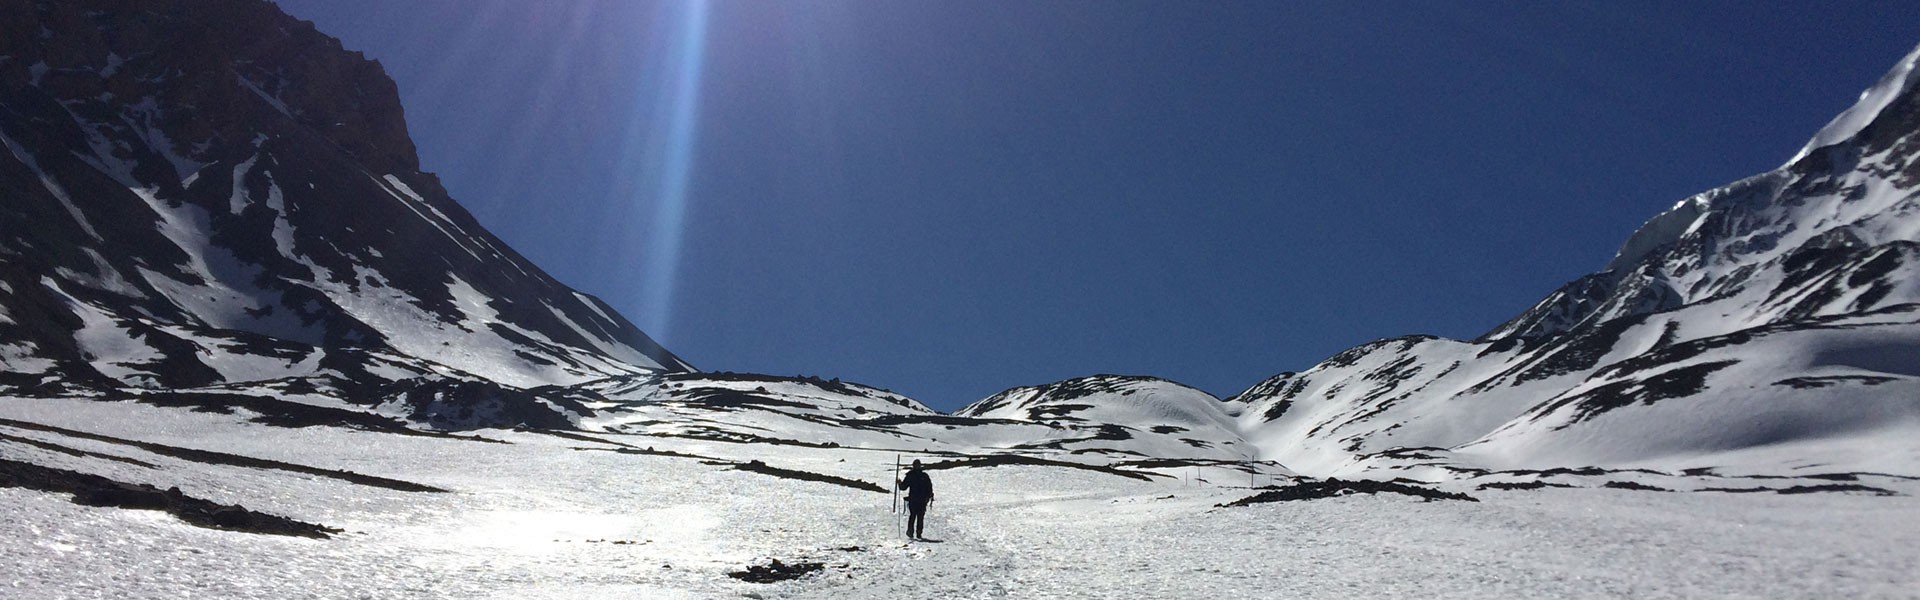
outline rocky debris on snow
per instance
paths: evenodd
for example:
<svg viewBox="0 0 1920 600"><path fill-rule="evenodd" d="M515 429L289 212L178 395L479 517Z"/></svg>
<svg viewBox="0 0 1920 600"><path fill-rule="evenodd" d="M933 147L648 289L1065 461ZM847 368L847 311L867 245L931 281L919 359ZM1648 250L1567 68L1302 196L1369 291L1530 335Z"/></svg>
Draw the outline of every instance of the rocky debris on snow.
<svg viewBox="0 0 1920 600"><path fill-rule="evenodd" d="M780 445L813 448L838 448L838 443L828 442L823 443L783 438L776 438L709 427L689 427L683 432L653 432L645 434L658 437L687 439L745 444L757 444Z"/></svg>
<svg viewBox="0 0 1920 600"><path fill-rule="evenodd" d="M875 483L804 471L801 471L770 466L759 460L751 460L745 463L731 463L734 469L790 479L828 483L865 491L888 493L887 489Z"/></svg>
<svg viewBox="0 0 1920 600"><path fill-rule="evenodd" d="M1669 489L1651 485L1630 481L1609 481L1602 487L1614 489L1622 489L1640 491L1646 491L1667 492L1674 491Z"/></svg>
<svg viewBox="0 0 1920 600"><path fill-rule="evenodd" d="M1030 425L1031 423L1019 420L957 416L937 414L887 414L868 418L848 420L841 422L849 427L872 428L896 428L902 425L936 425L948 428L993 425Z"/></svg>
<svg viewBox="0 0 1920 600"><path fill-rule="evenodd" d="M585 451L608 452L623 454L655 456L696 459L713 462L717 464L727 462L722 459L693 454L664 450L656 450L652 447L639 448L630 446L617 448L597 448L577 447L571 448L576 451Z"/></svg>
<svg viewBox="0 0 1920 600"><path fill-rule="evenodd" d="M405 406L410 420L441 430L471 430L508 427L520 427L540 429L572 429L575 415L591 416L593 412L570 395L592 393L584 390L564 390L551 386L523 389L491 381L423 377L396 382L383 388L383 395L396 404Z"/></svg>
<svg viewBox="0 0 1920 600"><path fill-rule="evenodd" d="M746 462L738 462L705 456L669 451L656 450L651 447L641 448L620 444L621 448L572 448L577 451L599 451L626 454L695 459L701 460L705 464L719 466L730 466L735 470L744 471L788 479L826 483L866 491L885 493L890 491L884 487L870 482L817 473L770 466L759 460L750 460Z"/></svg>
<svg viewBox="0 0 1920 600"><path fill-rule="evenodd" d="M1092 465L1013 454L996 454L929 463L923 467L929 470L1017 465L1063 467L1094 471L1138 480L1149 481L1155 476L1163 476L1158 474L1130 471L1106 466Z"/></svg>
<svg viewBox="0 0 1920 600"><path fill-rule="evenodd" d="M1122 461L1113 464L1118 467L1146 469L1147 468L1181 468L1205 466L1210 467L1244 467L1247 463L1243 461L1232 461L1205 459L1162 458L1145 459Z"/></svg>
<svg viewBox="0 0 1920 600"><path fill-rule="evenodd" d="M578 441L597 443L629 448L638 448L633 445L582 432L545 429L538 429L523 427L516 427L511 430L520 433L534 433ZM576 450L583 450L586 448L576 448Z"/></svg>
<svg viewBox="0 0 1920 600"><path fill-rule="evenodd" d="M680 401L710 409L727 411L754 408L795 408L804 409L813 408L812 404L770 397L765 395L715 387L703 387L688 390L680 394Z"/></svg>
<svg viewBox="0 0 1920 600"><path fill-rule="evenodd" d="M1771 492L1783 495L1789 495L1819 493L1863 493L1879 496L1901 496L1899 492L1882 488L1857 484L1825 484L1821 485L1800 485L1783 488L1768 488L1764 487L1742 488L1705 488L1698 490L1704 492L1745 493Z"/></svg>
<svg viewBox="0 0 1920 600"><path fill-rule="evenodd" d="M1899 380L1893 377L1853 375L1841 375L1839 376L1815 376L1795 377L1774 382L1773 385L1790 387L1796 389L1814 389L1846 384L1869 385L1879 385Z"/></svg>
<svg viewBox="0 0 1920 600"><path fill-rule="evenodd" d="M1780 475L1758 474L1736 475L1721 475L1712 472L1712 469L1692 469L1686 472L1691 475L1702 474L1709 476L1748 479L1771 480L1794 479L1810 479L1845 482L1856 482L1864 478L1879 478L1900 481L1920 481L1920 477L1874 472L1834 472L1798 475Z"/></svg>
<svg viewBox="0 0 1920 600"><path fill-rule="evenodd" d="M157 465L131 458L77 449L44 441L0 434L0 442L14 443L75 457L94 458L124 463L151 469L157 469Z"/></svg>
<svg viewBox="0 0 1920 600"><path fill-rule="evenodd" d="M845 382L838 378L826 379L817 376L799 375L790 377L726 371L666 373L658 376L663 383L707 382L712 381L735 382L788 383L806 384L831 393L881 399L903 407L913 407L914 403L890 390ZM759 390L764 392L764 387Z"/></svg>
<svg viewBox="0 0 1920 600"><path fill-rule="evenodd" d="M1872 472L1823 472L1794 475L1764 474L1724 474L1714 467L1692 467L1671 472L1647 469L1608 469L1597 467L1563 468L1541 470L1490 471L1469 469L1452 469L1473 479L1496 478L1500 480L1478 483L1477 490L1529 490L1547 488L1625 489L1639 491L1749 493L1770 492L1782 494L1830 493L1858 493L1885 496L1905 495L1891 489L1870 484L1893 484L1920 480L1916 477Z"/></svg>
<svg viewBox="0 0 1920 600"><path fill-rule="evenodd" d="M406 492L447 492L442 488L393 479L345 471L321 468L219 452L178 447L95 434L35 423L0 418L0 426L43 432L137 448L151 453L199 463L284 471L330 478L357 484Z"/></svg>
<svg viewBox="0 0 1920 600"><path fill-rule="evenodd" d="M799 562L788 564L773 558L768 565L750 565L745 570L729 572L727 576L748 582L765 584L800 578L806 575L823 569L825 564L818 562Z"/></svg>
<svg viewBox="0 0 1920 600"><path fill-rule="evenodd" d="M1400 483L1365 480L1346 481L1338 479L1328 479L1317 481L1306 481L1269 490L1237 501L1216 505L1216 508L1241 507L1262 503L1318 499L1360 494L1394 493L1418 497L1428 500L1458 500L1478 502L1476 498L1463 494L1443 491Z"/></svg>
<svg viewBox="0 0 1920 600"><path fill-rule="evenodd" d="M78 505L164 511L194 526L231 531L325 539L342 530L250 510L238 505L226 505L186 495L176 487L163 490L150 485L121 482L101 476L0 458L0 487L17 487L48 492L72 494L71 501Z"/></svg>
<svg viewBox="0 0 1920 600"><path fill-rule="evenodd" d="M1274 461L1260 461L1180 458L1148 458L1116 461L1111 466L1126 469L1177 469L1197 467L1223 468L1245 473L1271 476L1273 471L1285 471L1285 467Z"/></svg>
<svg viewBox="0 0 1920 600"><path fill-rule="evenodd" d="M1578 487L1568 484L1546 482L1542 481L1521 481L1519 482L1493 482L1480 484L1476 489L1481 490L1530 490L1550 487L1559 488L1571 488Z"/></svg>
<svg viewBox="0 0 1920 600"><path fill-rule="evenodd" d="M1617 470L1598 467L1581 467L1577 468L1557 467L1543 470L1523 470L1495 471L1490 473L1523 476L1551 477L1558 476L1574 476L1589 477L1621 473L1634 473L1665 476L1669 473L1646 469L1631 469Z"/></svg>
<svg viewBox="0 0 1920 600"><path fill-rule="evenodd" d="M1636 404L1650 405L1662 400L1692 396L1705 390L1708 376L1716 372L1738 364L1736 360L1724 360L1685 366L1642 377L1625 379L1609 383L1541 405L1533 413L1532 420L1537 421L1548 417L1563 407L1571 406L1571 418L1565 423L1557 425L1557 429L1566 429L1604 413Z"/></svg>
<svg viewBox="0 0 1920 600"><path fill-rule="evenodd" d="M405 422L379 414L305 404L250 394L143 390L136 393L114 391L102 396L103 400L131 401L157 406L190 408L197 412L232 414L241 411L253 414L251 421L271 426L295 428L322 426L342 427L403 435L461 437L412 429Z"/></svg>
<svg viewBox="0 0 1920 600"><path fill-rule="evenodd" d="M1060 451L1069 450L1071 446L1098 441L1123 441L1134 439L1133 429L1127 426L1108 423L1076 423L1057 421L1050 421L1046 425L1066 432L1084 435L1073 438L1057 438L1011 445L1007 449L1020 450L1047 450ZM1093 448L1072 450L1076 453L1086 451L1106 452L1111 450ZM1129 454L1138 454L1129 452L1121 452Z"/></svg>
<svg viewBox="0 0 1920 600"><path fill-rule="evenodd" d="M1645 469L1614 470L1594 467L1535 470L1471 472L1473 478L1498 477L1502 480L1478 483L1476 490L1532 490L1546 488L1620 489L1637 491L1806 494L1811 493L1856 493L1883 496L1901 496L1901 492L1861 482L1878 483L1882 480L1892 483L1920 480L1914 477L1868 472L1829 472L1800 475L1750 474L1721 474L1713 467L1699 467L1670 472Z"/></svg>

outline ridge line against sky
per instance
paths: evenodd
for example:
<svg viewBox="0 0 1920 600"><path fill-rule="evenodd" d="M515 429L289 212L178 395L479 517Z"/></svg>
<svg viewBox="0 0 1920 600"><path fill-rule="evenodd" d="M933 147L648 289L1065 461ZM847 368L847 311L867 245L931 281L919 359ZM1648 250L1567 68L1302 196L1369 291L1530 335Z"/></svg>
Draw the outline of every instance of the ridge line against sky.
<svg viewBox="0 0 1920 600"><path fill-rule="evenodd" d="M631 150L641 138L671 131L657 107L674 92L665 66L691 3L605 0L396 2L372 0L279 0L281 7L382 63L397 81L422 161L482 223L563 282L600 297L702 369L833 376L894 389L947 411L1007 388L1105 372L1162 376L1223 396L1376 338L1420 333L1471 339L1520 312L1563 283L1602 267L1636 227L1679 199L1776 167L1920 40L1920 23L1893 23L1911 7L1892 1L1832 6L1724 3L1395 3L915 2L713 2L706 8L683 224L667 228L657 184ZM649 263L663 227L680 234L679 258L664 266ZM671 279L672 307L647 306L663 276Z"/></svg>

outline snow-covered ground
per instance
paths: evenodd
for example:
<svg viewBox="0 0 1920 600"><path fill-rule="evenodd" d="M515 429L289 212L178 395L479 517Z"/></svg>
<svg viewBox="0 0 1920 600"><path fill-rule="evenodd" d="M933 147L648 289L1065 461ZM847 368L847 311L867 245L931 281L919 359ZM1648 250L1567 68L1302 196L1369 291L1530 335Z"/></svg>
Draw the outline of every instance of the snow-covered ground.
<svg viewBox="0 0 1920 600"><path fill-rule="evenodd" d="M1149 482L1092 470L1039 466L955 468L931 472L937 488L925 543L903 540L887 493L737 470L730 461L761 460L771 466L885 484L892 479L894 451L732 443L621 434L561 435L495 430L477 434L503 443L313 427L289 430L243 422L247 417L90 400L0 399L0 418L37 427L0 424L0 458L180 489L190 495L346 530L325 541L192 527L162 512L77 506L64 494L0 487L0 576L0 596L11 598L729 598L792 598L1719 597L1916 597L1920 574L1920 482L1889 477L1871 480L1904 496L1643 491L1592 487L1512 491L1478 490L1467 480L1440 485L1481 499L1479 503L1365 495L1220 509L1215 505L1250 496L1245 475L1223 469L1175 469ZM452 490L444 493L400 491L301 473L191 461L45 427L393 478ZM824 563L825 569L795 580L756 585L725 574L771 560Z"/></svg>

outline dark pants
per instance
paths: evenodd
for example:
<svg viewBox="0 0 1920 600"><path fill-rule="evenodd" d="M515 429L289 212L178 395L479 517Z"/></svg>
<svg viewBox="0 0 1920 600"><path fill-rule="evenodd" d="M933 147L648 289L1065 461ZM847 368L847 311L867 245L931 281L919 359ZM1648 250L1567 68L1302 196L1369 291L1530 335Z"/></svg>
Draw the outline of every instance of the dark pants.
<svg viewBox="0 0 1920 600"><path fill-rule="evenodd" d="M907 506L909 513L906 532L909 537L916 538L923 537L926 510L931 500L925 499L907 499Z"/></svg>

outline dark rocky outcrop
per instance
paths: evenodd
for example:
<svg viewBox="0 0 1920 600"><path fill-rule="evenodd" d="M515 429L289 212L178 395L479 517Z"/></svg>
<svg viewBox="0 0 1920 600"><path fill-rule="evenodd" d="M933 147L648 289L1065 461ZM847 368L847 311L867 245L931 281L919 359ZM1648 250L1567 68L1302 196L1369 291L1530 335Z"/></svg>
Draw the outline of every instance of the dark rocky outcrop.
<svg viewBox="0 0 1920 600"><path fill-rule="evenodd" d="M1360 494L1376 494L1389 493L1418 497L1428 501L1441 500L1457 500L1475 502L1479 500L1465 494L1444 491L1400 483L1383 481L1326 479L1304 481L1268 490L1249 497L1215 506L1219 508L1241 507L1264 503L1321 499Z"/></svg>
<svg viewBox="0 0 1920 600"><path fill-rule="evenodd" d="M121 482L95 475L41 466L8 459L0 459L0 487L16 487L71 495L72 503L88 506L164 511L184 522L201 527L253 533L326 539L342 530L250 510L240 505L226 505L187 495L176 487L162 490L150 485Z"/></svg>
<svg viewBox="0 0 1920 600"><path fill-rule="evenodd" d="M394 479L338 470L315 467L261 458L126 439L18 420L0 418L0 426L51 433L69 437L130 447L158 455L205 464L281 471L328 478L355 484L406 492L445 492L445 489Z"/></svg>
<svg viewBox="0 0 1920 600"><path fill-rule="evenodd" d="M824 563L803 561L792 563L785 563L778 559L772 559L767 565L750 565L744 570L729 572L728 576L742 581L765 584L800 578L824 568Z"/></svg>

